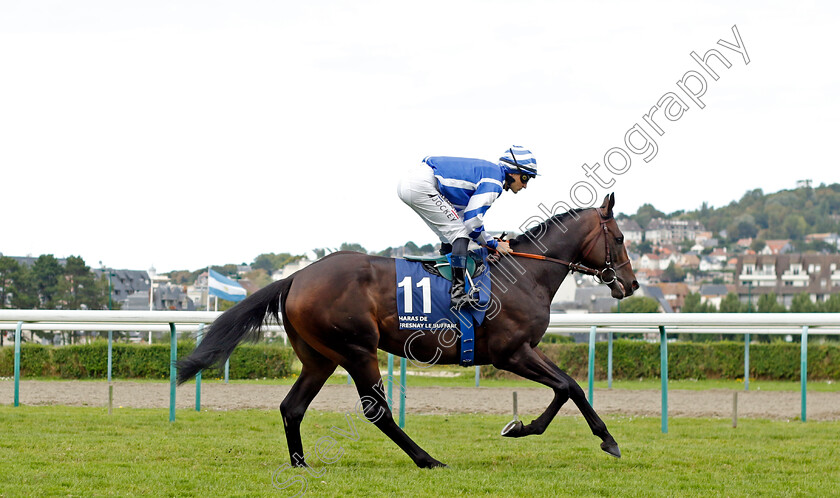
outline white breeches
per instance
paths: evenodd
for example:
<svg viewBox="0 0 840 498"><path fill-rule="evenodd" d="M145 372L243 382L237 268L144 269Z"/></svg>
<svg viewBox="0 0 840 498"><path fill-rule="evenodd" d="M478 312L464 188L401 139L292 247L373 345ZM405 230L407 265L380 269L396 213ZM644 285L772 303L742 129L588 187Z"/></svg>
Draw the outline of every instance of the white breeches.
<svg viewBox="0 0 840 498"><path fill-rule="evenodd" d="M442 243L452 243L456 238L469 237L469 231L451 204L440 193L437 188L437 182L433 169L424 162L407 171L400 181L398 187L398 194L401 200L414 210L436 234Z"/></svg>

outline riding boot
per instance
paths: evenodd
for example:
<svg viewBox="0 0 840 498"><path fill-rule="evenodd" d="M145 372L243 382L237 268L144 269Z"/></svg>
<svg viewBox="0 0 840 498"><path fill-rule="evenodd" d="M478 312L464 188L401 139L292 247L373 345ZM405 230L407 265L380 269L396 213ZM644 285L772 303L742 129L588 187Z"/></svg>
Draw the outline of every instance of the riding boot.
<svg viewBox="0 0 840 498"><path fill-rule="evenodd" d="M468 238L459 238L454 241L453 246L453 251L451 256L452 284L450 294L452 307L458 309L465 306L471 306L475 307L479 301L466 292L466 286L465 277L466 255L469 242Z"/></svg>
<svg viewBox="0 0 840 498"><path fill-rule="evenodd" d="M439 254L442 256L449 254L453 251L453 247L452 244L448 243L441 243L441 246L439 250Z"/></svg>
<svg viewBox="0 0 840 498"><path fill-rule="evenodd" d="M465 268L452 267L452 285L450 293L451 301L451 307L458 309L468 306L474 307L478 304L478 300L466 292L465 272Z"/></svg>

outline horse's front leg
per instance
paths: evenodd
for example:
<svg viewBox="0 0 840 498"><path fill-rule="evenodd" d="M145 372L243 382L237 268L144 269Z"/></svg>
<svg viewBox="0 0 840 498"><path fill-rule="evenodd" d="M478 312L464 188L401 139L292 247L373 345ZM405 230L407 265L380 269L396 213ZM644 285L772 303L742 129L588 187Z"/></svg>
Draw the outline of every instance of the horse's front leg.
<svg viewBox="0 0 840 498"><path fill-rule="evenodd" d="M581 412L591 429L593 434L602 439L601 449L613 456L617 458L621 458L621 453L617 443L607 429L606 425L603 421L597 414L586 398L583 390L575 380L550 360L541 350L534 348L539 357L560 376L566 380L569 387L569 396Z"/></svg>
<svg viewBox="0 0 840 498"><path fill-rule="evenodd" d="M594 434L603 440L601 448L613 456L620 457L620 452L617 444L607 430L605 425L583 396L582 402L577 393L584 395L579 385L569 376L555 365L539 350L524 342L521 348L509 357L493 364L498 368L510 371L530 380L540 383L549 387L554 391L554 398L544 412L530 423L525 426L520 422L506 428L502 435L508 437L521 437L534 434L542 434L556 415L565 402L571 397L579 408L592 429Z"/></svg>
<svg viewBox="0 0 840 498"><path fill-rule="evenodd" d="M534 348L524 342L521 347L512 355L494 363L497 368L504 369L549 387L554 391L554 398L544 412L530 423L524 426L521 421L513 425L509 424L503 431L502 435L508 437L521 437L536 434L542 434L556 415L565 402L569 399L569 385L566 379L559 375L543 361Z"/></svg>

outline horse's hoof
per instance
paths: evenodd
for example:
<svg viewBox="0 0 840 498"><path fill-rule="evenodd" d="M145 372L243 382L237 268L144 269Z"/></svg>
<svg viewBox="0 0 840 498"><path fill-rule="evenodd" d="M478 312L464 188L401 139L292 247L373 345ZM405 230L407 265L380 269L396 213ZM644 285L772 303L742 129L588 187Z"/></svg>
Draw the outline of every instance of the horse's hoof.
<svg viewBox="0 0 840 498"><path fill-rule="evenodd" d="M448 468L447 465L433 458L429 457L429 459L418 463L418 467L431 469L436 468Z"/></svg>
<svg viewBox="0 0 840 498"><path fill-rule="evenodd" d="M510 421L501 431L501 436L506 437L520 437L524 426L522 422L518 420Z"/></svg>
<svg viewBox="0 0 840 498"><path fill-rule="evenodd" d="M617 443L615 441L605 442L602 442L600 446L602 450L613 456L617 458L621 458L621 453Z"/></svg>

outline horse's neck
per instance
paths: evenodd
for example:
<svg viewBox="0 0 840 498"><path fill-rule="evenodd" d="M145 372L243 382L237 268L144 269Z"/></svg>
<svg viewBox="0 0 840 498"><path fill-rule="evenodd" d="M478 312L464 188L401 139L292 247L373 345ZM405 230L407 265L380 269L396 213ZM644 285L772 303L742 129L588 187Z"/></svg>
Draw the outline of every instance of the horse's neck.
<svg viewBox="0 0 840 498"><path fill-rule="evenodd" d="M547 222L547 230L544 236L537 241L525 238L513 250L543 255L568 262L575 262L582 252L588 236L592 232L589 220L584 218L584 213L580 213L580 218L568 220L565 233L552 221ZM566 277L569 273L569 269L566 265L555 263L541 262L535 265L530 265L535 271L535 281L547 289L549 296L553 297Z"/></svg>
<svg viewBox="0 0 840 498"><path fill-rule="evenodd" d="M576 262L588 242L588 238L592 232L592 221L587 215L587 211L579 213L579 218L562 221L549 220L545 222L545 230L544 235L535 239L528 236L518 239L518 243L513 249L517 251L543 255L570 262Z"/></svg>

